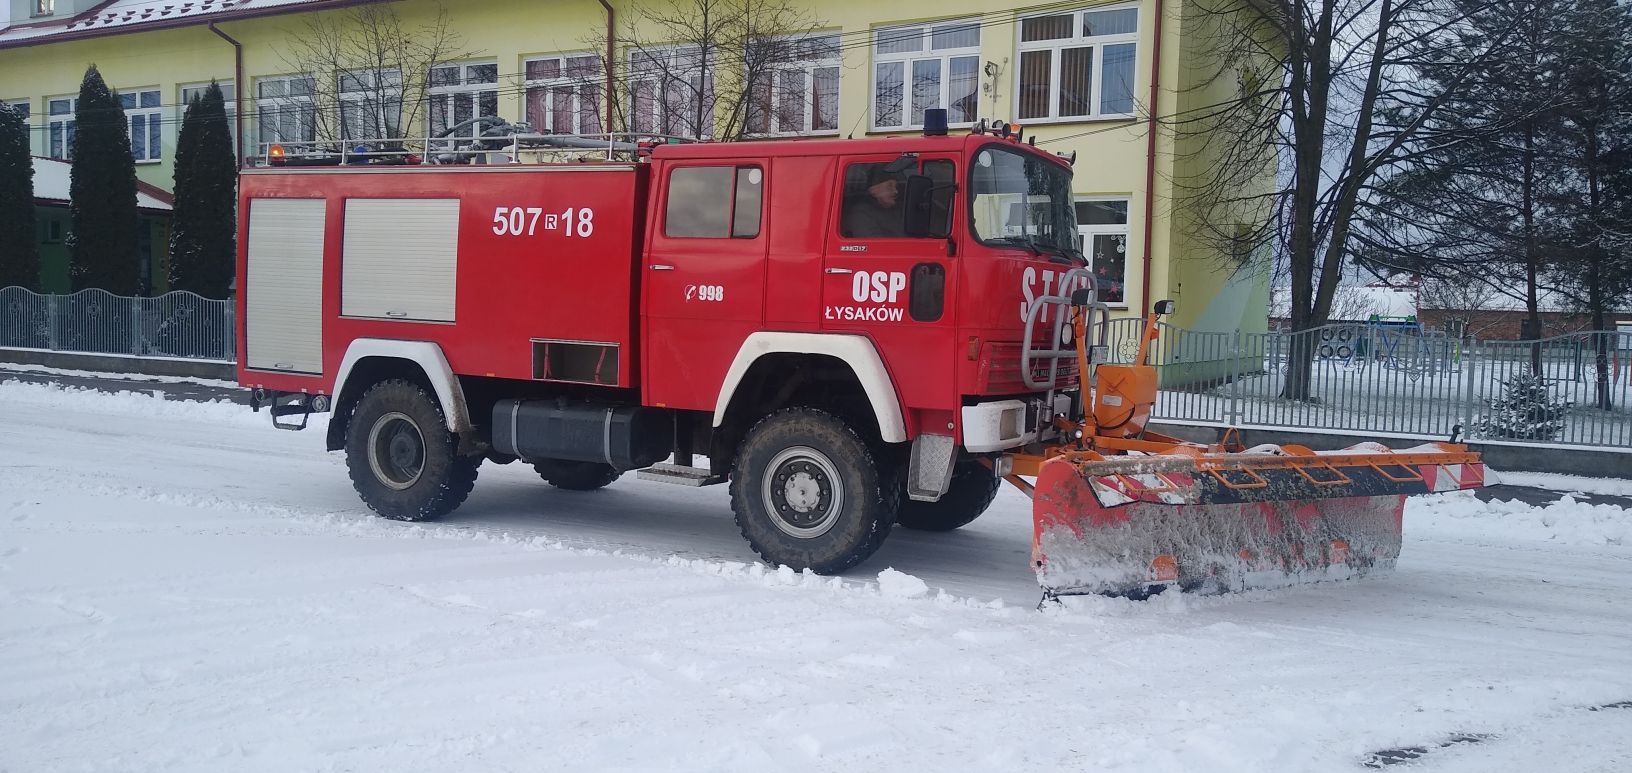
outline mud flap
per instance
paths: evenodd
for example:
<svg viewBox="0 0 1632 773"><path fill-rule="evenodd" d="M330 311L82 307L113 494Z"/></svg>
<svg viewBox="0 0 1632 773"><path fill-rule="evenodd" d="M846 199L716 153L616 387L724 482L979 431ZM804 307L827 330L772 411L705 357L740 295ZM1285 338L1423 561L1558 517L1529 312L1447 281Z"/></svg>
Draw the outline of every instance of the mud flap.
<svg viewBox="0 0 1632 773"><path fill-rule="evenodd" d="M1048 595L1097 594L1140 596L1171 585L1202 592L1224 592L1348 578L1392 567L1400 552L1405 495L1476 486L1483 478L1481 465L1342 465L1315 471L1250 464L1209 472L1199 471L1193 457L1151 457L1091 462L1055 458L1042 465L1035 489L1033 563L1041 586Z"/></svg>

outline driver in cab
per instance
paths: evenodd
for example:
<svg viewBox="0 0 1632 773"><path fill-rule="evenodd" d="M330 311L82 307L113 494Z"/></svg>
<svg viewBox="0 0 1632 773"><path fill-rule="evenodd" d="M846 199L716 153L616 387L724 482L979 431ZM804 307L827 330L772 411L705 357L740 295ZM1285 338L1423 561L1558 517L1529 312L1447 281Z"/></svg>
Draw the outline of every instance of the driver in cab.
<svg viewBox="0 0 1632 773"><path fill-rule="evenodd" d="M846 196L841 226L842 236L856 238L905 236L904 209L900 201L903 186L900 176L887 172L885 163L868 165L865 181L865 188Z"/></svg>

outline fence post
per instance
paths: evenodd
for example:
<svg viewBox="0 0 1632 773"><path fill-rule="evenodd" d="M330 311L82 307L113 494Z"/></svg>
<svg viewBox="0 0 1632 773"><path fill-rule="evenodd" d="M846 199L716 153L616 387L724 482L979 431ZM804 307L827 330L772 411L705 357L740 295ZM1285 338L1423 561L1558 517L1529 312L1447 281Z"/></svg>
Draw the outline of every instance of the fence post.
<svg viewBox="0 0 1632 773"><path fill-rule="evenodd" d="M131 355L141 356L141 335L140 331L141 319L140 308L142 299L138 296L125 299L129 302L130 348Z"/></svg>
<svg viewBox="0 0 1632 773"><path fill-rule="evenodd" d="M1240 422L1240 383L1243 372L1241 338L1241 332L1238 326L1232 333L1232 344L1230 374L1230 381L1228 393L1228 416L1230 427L1238 426Z"/></svg>
<svg viewBox="0 0 1632 773"><path fill-rule="evenodd" d="M60 340L59 327L60 323L59 318L59 296L55 294L46 295L48 320L47 331L48 338L47 347L53 351L58 351Z"/></svg>
<svg viewBox="0 0 1632 773"><path fill-rule="evenodd" d="M229 293L228 297L224 304L224 316L225 324L223 349L226 360L236 362L235 349L236 344L235 307L233 296Z"/></svg>
<svg viewBox="0 0 1632 773"><path fill-rule="evenodd" d="M1477 398L1475 390L1480 362L1479 343L1475 337L1468 336L1463 358L1464 367L1467 373L1467 378L1465 384L1462 430L1462 434L1464 438L1470 437L1473 432L1475 405Z"/></svg>

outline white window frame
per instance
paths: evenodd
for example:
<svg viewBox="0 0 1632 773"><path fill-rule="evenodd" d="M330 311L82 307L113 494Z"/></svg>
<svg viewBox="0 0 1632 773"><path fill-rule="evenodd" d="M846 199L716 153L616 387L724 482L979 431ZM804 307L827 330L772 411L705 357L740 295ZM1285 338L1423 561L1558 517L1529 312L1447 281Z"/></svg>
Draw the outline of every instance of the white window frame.
<svg viewBox="0 0 1632 773"><path fill-rule="evenodd" d="M158 86L119 91L118 96L125 114L125 124L134 160L138 164L150 164L159 163L163 161L164 124L163 115L164 109L162 91ZM142 140L142 154L137 152L137 124L141 124ZM132 105L127 107L122 103L128 98ZM149 100L151 104L144 105ZM143 99L151 96L150 100Z"/></svg>
<svg viewBox="0 0 1632 773"><path fill-rule="evenodd" d="M432 72L443 69L455 69L458 74L457 83L436 85L429 71L426 76L427 105L425 118L427 135L434 135L460 122L456 117L458 113L457 104L462 101L468 102L471 118L483 115L480 111L483 94L491 94L493 102L493 115L498 116L499 75L497 60L473 60L468 61L439 63L429 68ZM472 68L492 67L492 81L473 81ZM440 103L445 123L440 129L435 126L434 119ZM479 132L475 126L458 136L471 137Z"/></svg>
<svg viewBox="0 0 1632 773"><path fill-rule="evenodd" d="M842 34L837 31L774 39L773 45L800 45L822 41L830 51L820 56L803 56L773 66L768 72L771 79L769 99L770 115L765 118L767 131L751 131L759 108L756 100L758 95L749 94L749 126L751 136L766 137L811 136L833 136L839 133L839 109L842 103L842 91L834 94L833 127L818 129L814 127L816 112L816 75L818 70L832 70L836 87L842 75ZM799 98L804 104L801 126L782 126L783 113L780 109L783 99L790 93L783 76L797 72L801 78Z"/></svg>
<svg viewBox="0 0 1632 773"><path fill-rule="evenodd" d="M922 116L912 116L912 74L914 62L938 60L940 64L939 90L935 107L947 108L948 104L952 60L973 57L975 61L975 95L972 112L978 114L980 98L981 50L979 41L974 46L936 49L933 42L935 30L950 27L973 27L978 40L982 25L979 17L874 28L871 38L872 63L869 82L868 107L871 128L876 131L897 131L923 127ZM877 110L880 66L899 62L902 68L902 101L899 109L903 123L881 124ZM921 30L921 45L916 51L893 53L879 53L880 44L884 36L914 28ZM974 119L972 115L969 121L949 121L951 127L973 126Z"/></svg>
<svg viewBox="0 0 1632 773"><path fill-rule="evenodd" d="M50 16L55 14L55 0L35 0L31 16L35 17Z"/></svg>
<svg viewBox="0 0 1632 773"><path fill-rule="evenodd" d="M253 147L257 148L252 155L264 155L266 150L263 145L283 143L303 143L308 145L316 140L316 109L315 94L316 84L314 76L295 74L255 78L253 93L256 124ZM288 112L294 114L301 130L300 136L292 137L284 135L281 117ZM261 97L262 86L275 82L283 83L283 96ZM295 81L307 80L310 84L306 95L292 95L290 87ZM280 118L274 122L269 138L265 119L269 113Z"/></svg>
<svg viewBox="0 0 1632 773"><path fill-rule="evenodd" d="M1139 38L1145 19L1137 3L1082 8L1027 15L1017 19L1015 23L1014 97L1012 108L1016 120L1029 124L1046 123L1062 123L1133 118L1137 109ZM1102 111L1103 87L1105 72L1103 61L1105 46L1131 43L1134 47L1133 83L1130 90L1135 94L1130 111L1126 113L1106 113ZM1092 48L1092 76L1089 95L1090 113L1083 115L1060 116L1062 50ZM1048 115L1036 117L1021 117L1023 57L1026 52L1051 51ZM1088 36L1083 34L1085 13L1132 10L1137 14L1134 32ZM1068 15L1072 18L1072 37L1058 39L1022 42L1023 26L1025 20Z"/></svg>
<svg viewBox="0 0 1632 773"><path fill-rule="evenodd" d="M335 73L336 83L339 139L344 142L378 140L403 139L401 126L404 94L402 74L397 68L351 70ZM380 129L369 128L360 132L363 136L352 136L346 118L348 109L365 111L370 124ZM363 84L361 89L346 90L348 78ZM391 136L372 136L382 134Z"/></svg>
<svg viewBox="0 0 1632 773"><path fill-rule="evenodd" d="M48 157L60 160L71 160L73 139L77 126L75 117L78 95L64 95L45 98L46 112L45 117L45 150ZM67 113L54 115L51 111L54 102L67 102ZM61 154L57 153L53 143L59 131L61 140Z"/></svg>
<svg viewBox="0 0 1632 773"><path fill-rule="evenodd" d="M605 93L605 76L601 56L593 52L578 51L530 56L524 59L522 67L524 81L521 119L529 123L535 131L559 134L600 134L606 132L604 115ZM559 75L554 77L536 78L528 77L529 65L555 61ZM568 110L572 118L570 126L561 127L555 124L556 99L568 100ZM529 112L535 90L542 90L544 94L542 121L533 121ZM586 59L594 63L593 80L567 74L570 67L577 67ZM585 89L592 86L592 99L585 105ZM594 123L587 122L585 117L593 117Z"/></svg>
<svg viewBox="0 0 1632 773"><path fill-rule="evenodd" d="M215 81L222 91L228 129L236 148L239 139L235 117L237 112L236 95L236 85L233 80ZM209 81L200 83L179 84L177 88L178 100L174 123L178 135L193 93L201 95L209 87Z"/></svg>
<svg viewBox="0 0 1632 773"><path fill-rule="evenodd" d="M1106 195L1104 196L1073 196L1073 205L1094 202L1120 202L1125 205L1128 222L1120 224L1077 224L1077 232L1082 240L1081 252L1090 260L1089 270L1095 269L1092 264L1093 254L1092 250L1094 237L1100 235L1123 236L1124 254L1122 274L1120 278L1122 286L1122 301L1106 301L1111 308L1129 308L1127 276L1131 260L1127 251L1131 233L1132 210L1131 205L1132 197L1127 195Z"/></svg>
<svg viewBox="0 0 1632 773"><path fill-rule="evenodd" d="M686 136L687 128L696 128L693 139L711 139L716 128L718 100L715 84L715 75L713 66L705 68L701 61L701 51L695 46L675 46L628 52L629 75L628 104L631 131L658 136ZM704 127L674 127L670 120L668 99L661 79L677 80L682 77L691 82L682 97L689 101L694 91L701 90L708 105ZM642 73L636 63L636 57L666 56L672 61L675 57L693 55L699 57L696 66L689 68L672 68L666 72ZM657 111L651 121L651 131L636 129L638 120L636 99L638 87L642 84L653 84L653 100ZM717 63L717 52L711 64Z"/></svg>

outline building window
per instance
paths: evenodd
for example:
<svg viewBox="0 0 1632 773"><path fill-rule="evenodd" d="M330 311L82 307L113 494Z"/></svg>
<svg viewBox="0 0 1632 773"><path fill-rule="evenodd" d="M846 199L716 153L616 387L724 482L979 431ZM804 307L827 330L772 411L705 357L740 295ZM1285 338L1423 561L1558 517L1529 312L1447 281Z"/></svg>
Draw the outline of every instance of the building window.
<svg viewBox="0 0 1632 773"><path fill-rule="evenodd" d="M496 63L463 63L436 66L430 69L428 81L429 105L428 113L430 135L441 136L451 128L477 117L498 115L498 67ZM480 130L473 126L457 132L458 136L475 136Z"/></svg>
<svg viewBox="0 0 1632 773"><path fill-rule="evenodd" d="M748 55L749 65L760 73L751 89L747 129L751 135L788 135L838 132L840 41L838 33L794 39L780 38L750 44Z"/></svg>
<svg viewBox="0 0 1632 773"><path fill-rule="evenodd" d="M48 16L54 14L55 0L34 0L32 16Z"/></svg>
<svg viewBox="0 0 1632 773"><path fill-rule="evenodd" d="M315 110L313 95L315 80L308 76L257 78L255 92L255 105L257 124L257 142L263 146L255 154L262 155L267 151L264 146L277 143L309 143L314 141L316 133Z"/></svg>
<svg viewBox="0 0 1632 773"><path fill-rule="evenodd" d="M32 111L30 99L17 99L15 100L0 100L0 106L4 106L11 109L15 112L19 113L26 123L31 117Z"/></svg>
<svg viewBox="0 0 1632 773"><path fill-rule="evenodd" d="M598 134L604 131L600 113L603 97L601 59L595 55L567 55L527 59L524 64L525 88L525 119L537 132L558 134Z"/></svg>
<svg viewBox="0 0 1632 773"><path fill-rule="evenodd" d="M401 72L395 69L343 71L338 76L338 103L340 114L340 138L347 141L401 139L402 85Z"/></svg>
<svg viewBox="0 0 1632 773"><path fill-rule="evenodd" d="M133 157L137 162L155 162L161 160L162 102L159 89L144 89L131 92L125 92L118 95L127 120Z"/></svg>
<svg viewBox="0 0 1632 773"><path fill-rule="evenodd" d="M700 139L712 136L714 128L715 96L712 61L705 66L699 49L694 46L668 49L630 52L631 87L631 127L635 133L685 137Z"/></svg>
<svg viewBox="0 0 1632 773"><path fill-rule="evenodd" d="M235 148L238 140L235 117L236 113L236 87L232 81L217 82L223 96L227 125L233 139ZM177 109L176 126L180 126L186 111L194 99L202 96L207 91L209 83L202 84L186 85L180 87L180 101Z"/></svg>
<svg viewBox="0 0 1632 773"><path fill-rule="evenodd" d="M961 21L940 24L890 28L874 31L873 128L887 130L921 126L925 109L946 107L950 125L967 125L974 121L977 112L980 29L979 21Z"/></svg>
<svg viewBox="0 0 1632 773"><path fill-rule="evenodd" d="M1127 198L1101 199L1079 199L1075 204L1080 250L1088 257L1098 290L1098 300L1109 304L1126 305L1125 287L1127 260L1128 222L1129 202Z"/></svg>
<svg viewBox="0 0 1632 773"><path fill-rule="evenodd" d="M1017 115L1019 119L1048 119L1126 117L1134 113L1134 86L1138 23L1138 8L1129 7L1106 10L1094 10L1025 18L1020 21Z"/></svg>
<svg viewBox="0 0 1632 773"><path fill-rule="evenodd" d="M75 113L78 97L47 98L47 117L48 151L51 158L66 160L71 159L71 151L76 128Z"/></svg>

